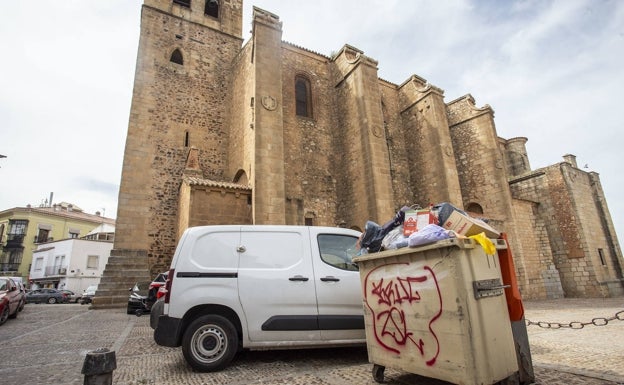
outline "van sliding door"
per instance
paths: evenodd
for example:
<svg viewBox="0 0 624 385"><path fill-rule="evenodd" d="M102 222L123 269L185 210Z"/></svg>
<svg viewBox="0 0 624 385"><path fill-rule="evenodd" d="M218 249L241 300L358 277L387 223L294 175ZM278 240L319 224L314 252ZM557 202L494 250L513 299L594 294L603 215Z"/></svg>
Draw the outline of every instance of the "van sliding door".
<svg viewBox="0 0 624 385"><path fill-rule="evenodd" d="M317 307L310 250L306 234L302 234L301 230L267 229L255 229L248 231L242 227L238 278L239 284L239 296L247 321L248 336L251 341L282 341L286 345L296 345L297 341L305 342L321 340L317 322Z"/></svg>

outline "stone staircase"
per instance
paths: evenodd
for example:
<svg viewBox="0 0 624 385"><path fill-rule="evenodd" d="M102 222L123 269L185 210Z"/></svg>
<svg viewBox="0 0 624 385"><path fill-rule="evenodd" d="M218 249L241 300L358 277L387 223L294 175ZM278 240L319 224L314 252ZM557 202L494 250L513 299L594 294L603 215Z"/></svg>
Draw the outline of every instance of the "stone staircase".
<svg viewBox="0 0 624 385"><path fill-rule="evenodd" d="M112 250L91 306L92 309L105 309L125 307L127 306L129 294L129 289L133 287L136 282L145 281L151 281L147 253L141 250Z"/></svg>

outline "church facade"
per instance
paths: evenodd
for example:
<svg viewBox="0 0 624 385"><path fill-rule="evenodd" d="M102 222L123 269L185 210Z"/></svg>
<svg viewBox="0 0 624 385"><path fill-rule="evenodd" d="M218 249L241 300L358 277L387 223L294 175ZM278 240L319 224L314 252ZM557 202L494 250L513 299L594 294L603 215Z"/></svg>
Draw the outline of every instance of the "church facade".
<svg viewBox="0 0 624 385"><path fill-rule="evenodd" d="M378 77L378 62L358 48L346 45L330 57L282 41L282 23L276 14L254 7L251 39L242 41L242 0L144 0L141 18L141 29L134 88L119 195L115 243L108 269L112 277L124 261L141 261L146 278L167 270L180 234L189 226L220 224L274 224L340 226L362 229L368 219L383 224L402 206L447 202L483 218L508 235L523 298L604 297L624 294L621 251L597 173L579 170L573 155L566 155L561 163L538 170L531 170L523 137L505 139L497 136L492 107L478 107L470 94L445 103L444 92L416 74L397 85ZM113 284L96 295L95 305L114 302Z"/></svg>

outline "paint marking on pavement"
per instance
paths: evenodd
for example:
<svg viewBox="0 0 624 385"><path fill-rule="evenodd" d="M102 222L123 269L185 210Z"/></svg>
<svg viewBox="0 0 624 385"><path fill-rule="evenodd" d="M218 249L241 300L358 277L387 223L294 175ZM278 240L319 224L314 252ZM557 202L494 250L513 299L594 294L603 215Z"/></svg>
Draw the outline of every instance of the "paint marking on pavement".
<svg viewBox="0 0 624 385"><path fill-rule="evenodd" d="M120 335L116 340L112 348L112 351L119 351L123 345L128 336L134 327L136 323L136 317L130 317L125 329L123 331Z"/></svg>

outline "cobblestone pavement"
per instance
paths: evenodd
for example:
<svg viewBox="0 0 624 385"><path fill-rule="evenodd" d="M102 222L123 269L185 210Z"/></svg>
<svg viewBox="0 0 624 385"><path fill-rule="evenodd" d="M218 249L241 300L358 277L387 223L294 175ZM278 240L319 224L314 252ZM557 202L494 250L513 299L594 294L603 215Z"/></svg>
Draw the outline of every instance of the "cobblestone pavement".
<svg viewBox="0 0 624 385"><path fill-rule="evenodd" d="M138 317L125 314L125 309L106 310L92 310L78 304L48 305L28 304L23 312L0 327L0 384L82 384L84 380L81 370L86 353L102 347L115 351L117 365L112 382L117 385L166 384L241 384L307 384L320 385L375 384L371 373L372 365L368 362L366 348L357 348L244 352L238 355L230 367L218 373L194 373L183 359L181 349L162 348L154 343L148 316ZM525 318L532 322L539 322L543 327L531 324L527 326L536 381L537 385L562 384L614 385L624 383L624 322L617 318L624 318L624 298L587 300L525 301ZM385 374L385 383L395 385L441 385L449 383L387 368ZM605 326L586 325L581 329L555 327L573 322L590 323L594 319Z"/></svg>

